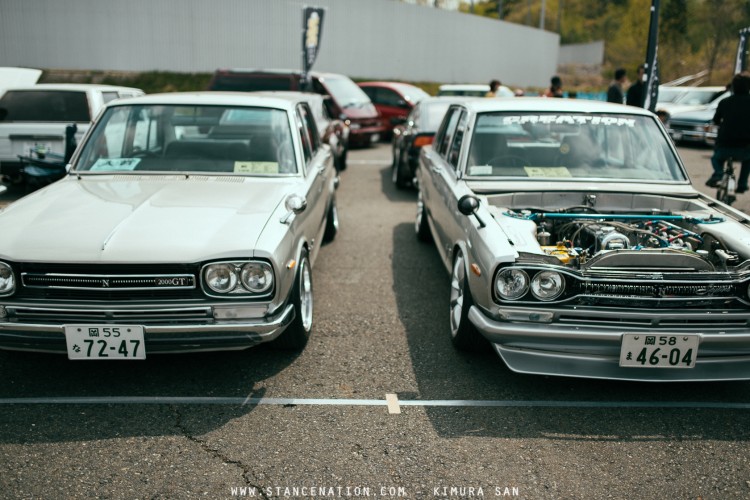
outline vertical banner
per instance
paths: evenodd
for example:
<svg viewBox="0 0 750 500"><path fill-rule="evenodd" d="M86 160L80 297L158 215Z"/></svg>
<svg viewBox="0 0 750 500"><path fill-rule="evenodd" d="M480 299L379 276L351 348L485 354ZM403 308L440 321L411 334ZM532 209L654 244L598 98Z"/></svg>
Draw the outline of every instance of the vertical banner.
<svg viewBox="0 0 750 500"><path fill-rule="evenodd" d="M318 55L322 32L324 13L325 8L309 7L303 7L303 34L302 38L303 60L303 77L308 91L309 88L309 72L313 65Z"/></svg>
<svg viewBox="0 0 750 500"><path fill-rule="evenodd" d="M655 111L658 94L659 81L657 60L658 48L658 24L659 0L652 0L650 15L650 21L647 50L644 76L645 82L643 107L653 112Z"/></svg>
<svg viewBox="0 0 750 500"><path fill-rule="evenodd" d="M748 43L748 37L750 34L750 27L742 29L739 33L740 37L737 51L735 68L734 73L735 74L739 73L747 69Z"/></svg>

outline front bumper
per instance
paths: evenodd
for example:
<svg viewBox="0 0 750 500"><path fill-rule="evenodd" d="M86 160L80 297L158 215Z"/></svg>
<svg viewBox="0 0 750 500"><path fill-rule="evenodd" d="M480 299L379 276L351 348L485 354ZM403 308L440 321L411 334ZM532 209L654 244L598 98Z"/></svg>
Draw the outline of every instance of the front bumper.
<svg viewBox="0 0 750 500"><path fill-rule="evenodd" d="M240 320L216 320L212 322L181 322L177 324L159 324L158 315L147 321L132 322L104 321L99 323L126 324L137 324L143 326L147 354L195 352L226 350L241 350L276 339L295 318L294 305L288 304L277 313L256 319ZM5 321L0 321L0 349L56 353L67 353L63 322L54 320L33 323Z"/></svg>
<svg viewBox="0 0 750 500"><path fill-rule="evenodd" d="M750 379L750 313L740 312L720 313L653 310L626 311L610 309L593 310L584 308L565 311L565 319L561 320L559 312L542 307L533 309L513 308L499 308L496 317L490 317L475 305L469 310L469 320L492 344L507 366L514 372L543 375L639 381L718 381ZM626 333L641 333L659 335L670 333L699 335L700 343L694 368L649 368L619 367L619 360L622 335ZM518 318L524 315L548 315L551 319L549 323L504 320L500 317Z"/></svg>

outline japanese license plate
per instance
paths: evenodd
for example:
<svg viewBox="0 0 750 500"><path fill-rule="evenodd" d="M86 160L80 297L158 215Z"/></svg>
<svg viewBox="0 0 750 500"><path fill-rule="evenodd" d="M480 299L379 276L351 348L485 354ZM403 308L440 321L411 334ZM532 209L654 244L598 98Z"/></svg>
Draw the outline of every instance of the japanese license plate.
<svg viewBox="0 0 750 500"><path fill-rule="evenodd" d="M681 335L677 334L663 335L624 334L622 338L619 366L624 367L655 368L693 368L696 361L700 337L696 335Z"/></svg>
<svg viewBox="0 0 750 500"><path fill-rule="evenodd" d="M143 327L130 325L96 325L86 324L84 325L65 325L64 329L67 345L68 358L72 360L81 359L146 359Z"/></svg>
<svg viewBox="0 0 750 500"><path fill-rule="evenodd" d="M39 157L43 157L49 153L53 153L62 154L61 148L60 144L48 141L28 142L24 142L22 155L27 156L33 156L42 155Z"/></svg>

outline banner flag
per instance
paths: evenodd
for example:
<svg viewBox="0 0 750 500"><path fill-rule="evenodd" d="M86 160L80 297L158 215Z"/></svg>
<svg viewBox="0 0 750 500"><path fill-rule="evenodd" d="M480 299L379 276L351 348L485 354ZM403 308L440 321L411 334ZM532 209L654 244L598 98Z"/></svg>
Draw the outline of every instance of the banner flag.
<svg viewBox="0 0 750 500"><path fill-rule="evenodd" d="M644 77L645 81L644 98L643 108L655 112L658 95L659 80L657 59L658 49L658 24L659 0L652 0L650 15L650 23Z"/></svg>
<svg viewBox="0 0 750 500"><path fill-rule="evenodd" d="M303 34L302 38L303 60L303 76L307 82L308 74L316 59L319 51L323 25L324 13L325 9L316 7L303 7Z"/></svg>
<svg viewBox="0 0 750 500"><path fill-rule="evenodd" d="M750 34L750 27L748 27L743 29L739 31L740 38L737 51L735 69L734 74L736 74L746 70L747 68L748 44L748 37Z"/></svg>

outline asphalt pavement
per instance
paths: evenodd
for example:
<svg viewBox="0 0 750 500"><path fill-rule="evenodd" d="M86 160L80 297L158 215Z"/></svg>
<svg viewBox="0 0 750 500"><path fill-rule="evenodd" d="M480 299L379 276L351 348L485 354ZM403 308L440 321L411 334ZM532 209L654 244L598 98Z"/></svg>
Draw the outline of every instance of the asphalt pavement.
<svg viewBox="0 0 750 500"><path fill-rule="evenodd" d="M322 248L314 265L314 332L306 349L297 355L263 346L242 352L152 356L141 362L68 361L64 356L0 352L0 491L3 498L462 498L591 499L607 498L744 499L750 496L750 382L654 384L599 381L522 375L510 372L493 352L466 354L452 349L448 329L449 278L434 246L418 242L414 236L415 192L396 190L390 182L390 146L351 151L338 194L341 227L336 240ZM708 178L710 150L680 148L697 188ZM750 194L741 195L735 207L750 210ZM0 202L20 196L13 190L0 196Z"/></svg>

